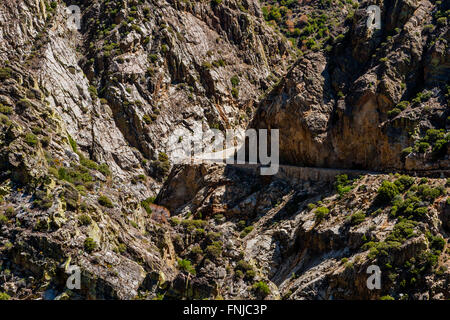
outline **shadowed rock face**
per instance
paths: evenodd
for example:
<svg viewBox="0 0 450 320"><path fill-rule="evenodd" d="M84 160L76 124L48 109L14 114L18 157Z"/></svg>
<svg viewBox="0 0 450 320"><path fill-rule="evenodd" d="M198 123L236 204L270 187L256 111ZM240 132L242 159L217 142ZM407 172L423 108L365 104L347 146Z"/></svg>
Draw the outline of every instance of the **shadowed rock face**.
<svg viewBox="0 0 450 320"><path fill-rule="evenodd" d="M449 167L447 147L439 156L431 157L412 151L402 155L402 150L413 145L429 129L446 129L448 125L448 108L447 87L450 71L448 48L436 39L448 35L448 27L438 27L431 32L427 24L435 20L436 10L428 1L401 1L394 7L381 7L387 20L383 21L381 30L369 31L365 25L364 7L356 11L349 32L343 40L327 53L321 52L307 55L300 59L280 82L259 105L257 113L250 127L280 129L280 146L281 162L298 165L373 169L378 170L403 169L411 170L444 169ZM402 101L411 101L395 113L388 113ZM426 99L413 100L417 93L428 92Z"/></svg>
<svg viewBox="0 0 450 320"><path fill-rule="evenodd" d="M64 1L28 0L1 0L0 13L0 298L25 299L261 299L378 299L386 294L399 299L449 299L449 272L449 182L439 175L448 173L449 119L448 2L411 1L376 1L383 11L382 30L367 31L365 9L370 2L329 1L292 1L280 7L280 2L252 0L193 1L175 0L115 0L73 1L81 10L81 30L70 30ZM228 166L221 164L175 163L173 150L189 139L209 145L213 130L249 128L280 128L281 167L276 176L261 176L254 166ZM370 291L365 284L367 265L380 265L385 286L379 291ZM66 287L71 265L80 267L81 290ZM399 169L417 173L418 178L376 173Z"/></svg>

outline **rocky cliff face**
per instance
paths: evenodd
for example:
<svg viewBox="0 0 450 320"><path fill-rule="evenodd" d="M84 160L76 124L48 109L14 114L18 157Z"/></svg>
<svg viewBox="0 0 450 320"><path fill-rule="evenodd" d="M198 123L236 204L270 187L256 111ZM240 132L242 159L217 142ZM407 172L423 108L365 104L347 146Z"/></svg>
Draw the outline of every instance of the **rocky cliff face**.
<svg viewBox="0 0 450 320"><path fill-rule="evenodd" d="M427 1L401 1L394 3L378 1L382 13L381 30L366 27L368 2L361 2L359 7L346 22L344 33L334 39L326 50L310 53L301 58L260 104L252 126L258 128L280 128L280 151L283 162L299 165L376 169L403 169L414 171L448 168L448 135L444 137L448 129L448 85L450 73L448 39L448 27L441 15L442 11L449 10L448 5L440 2L434 4ZM441 130L444 143L435 146L436 139L428 139L427 133L428 129ZM421 141L428 144L420 147Z"/></svg>
<svg viewBox="0 0 450 320"><path fill-rule="evenodd" d="M388 295L398 299L449 299L449 266L447 241L449 229L448 174L449 108L448 2L411 1L377 1L383 13L381 30L367 30L365 9L368 1L257 1L99 0L91 1L3 0L0 9L0 298L33 299L112 299L209 298L376 299ZM281 163L286 164L277 176L260 176L255 167L214 164L174 164L174 152L187 136L195 143L209 144L213 129L280 128ZM382 270L382 289L373 291L365 286L367 266L377 264ZM81 289L70 289L65 285L73 265L81 270ZM70 4L80 7L80 30L71 25ZM399 170L429 178L376 174L377 170Z"/></svg>
<svg viewBox="0 0 450 320"><path fill-rule="evenodd" d="M328 169L323 169L314 177L298 179L299 175L293 170L282 178L261 176L240 166L206 165L193 166L183 165L174 169L160 194L162 203L168 206L177 217L171 218L171 223L177 233L175 249L181 257L194 263L196 276L188 297L197 297L218 295L225 298L316 299L376 299L389 296L398 299L440 299L448 297L449 263L446 239L448 232L445 216L449 206L446 200L449 186L445 179L416 178L398 175L368 174L349 179L347 175L338 175L335 184L327 182ZM381 290L370 290L367 285L367 268L372 265L381 267ZM208 279L209 291L205 292L195 286L195 281ZM267 292L254 283L267 282ZM188 219L193 214L194 220Z"/></svg>

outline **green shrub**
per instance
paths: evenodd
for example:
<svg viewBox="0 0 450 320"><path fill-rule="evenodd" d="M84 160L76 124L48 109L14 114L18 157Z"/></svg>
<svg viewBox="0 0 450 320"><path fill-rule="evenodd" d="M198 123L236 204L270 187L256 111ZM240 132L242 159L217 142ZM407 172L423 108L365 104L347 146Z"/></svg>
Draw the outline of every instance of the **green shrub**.
<svg viewBox="0 0 450 320"><path fill-rule="evenodd" d="M1 292L0 293L0 301L10 300L11 298L7 293Z"/></svg>
<svg viewBox="0 0 450 320"><path fill-rule="evenodd" d="M98 171L104 175L105 176L110 176L111 174L111 172L108 165L105 163L98 165Z"/></svg>
<svg viewBox="0 0 450 320"><path fill-rule="evenodd" d="M398 187L400 193L401 192L402 192L409 189L414 183L414 178L406 175L403 175L393 183Z"/></svg>
<svg viewBox="0 0 450 320"><path fill-rule="evenodd" d="M326 207L320 207L315 210L315 218L316 222L319 222L323 220L325 216L329 213L329 209Z"/></svg>
<svg viewBox="0 0 450 320"><path fill-rule="evenodd" d="M143 32L141 28L137 25L132 25L132 29L137 32L141 34L143 34Z"/></svg>
<svg viewBox="0 0 450 320"><path fill-rule="evenodd" d="M236 265L235 270L240 270L244 272L247 272L249 270L253 270L253 268L251 264L244 260L239 260Z"/></svg>
<svg viewBox="0 0 450 320"><path fill-rule="evenodd" d="M349 262L345 263L345 269L353 269L354 265L352 262Z"/></svg>
<svg viewBox="0 0 450 320"><path fill-rule="evenodd" d="M351 225L357 225L361 223L365 220L366 216L362 211L359 211L350 216L350 221Z"/></svg>
<svg viewBox="0 0 450 320"><path fill-rule="evenodd" d="M92 220L89 215L84 214L78 217L78 221L79 221L81 225L86 226L90 225L92 221Z"/></svg>
<svg viewBox="0 0 450 320"><path fill-rule="evenodd" d="M202 220L182 220L181 223L184 227L189 228L200 228L205 226L206 225L206 221Z"/></svg>
<svg viewBox="0 0 450 320"><path fill-rule="evenodd" d="M246 226L242 232L241 231L240 237L243 238L249 234L254 228L253 226L247 226L247 228Z"/></svg>
<svg viewBox="0 0 450 320"><path fill-rule="evenodd" d="M12 69L11 69L7 67L5 68L0 68L0 80L5 80L11 78L12 74Z"/></svg>
<svg viewBox="0 0 450 320"><path fill-rule="evenodd" d="M141 200L141 205L145 210L148 214L151 214L152 212L152 208L151 210L150 204L153 204L155 200L155 197L150 197L146 199L142 201Z"/></svg>
<svg viewBox="0 0 450 320"><path fill-rule="evenodd" d="M395 108L389 111L388 112L387 114L389 118L393 118L397 116L397 115L401 113L401 109L397 108Z"/></svg>
<svg viewBox="0 0 450 320"><path fill-rule="evenodd" d="M71 137L72 136L68 134L68 138L69 144L70 144L72 149L74 152L78 152L78 147L76 141Z"/></svg>
<svg viewBox="0 0 450 320"><path fill-rule="evenodd" d="M312 38L309 38L306 42L305 44L307 48L308 47L310 49L311 49L317 46L317 45L316 41Z"/></svg>
<svg viewBox="0 0 450 320"><path fill-rule="evenodd" d="M53 201L51 198L47 197L46 197L42 199L37 199L33 201L33 205L42 210L48 210L53 205Z"/></svg>
<svg viewBox="0 0 450 320"><path fill-rule="evenodd" d="M334 43L338 43L344 40L345 36L344 34L339 34L338 36L334 38Z"/></svg>
<svg viewBox="0 0 450 320"><path fill-rule="evenodd" d="M144 122L149 125L150 124L154 121L153 120L151 116L147 114L145 114L142 119L143 119Z"/></svg>
<svg viewBox="0 0 450 320"><path fill-rule="evenodd" d="M422 199L415 195L412 195L412 192L408 192L407 197L404 201L401 196L396 196L392 201L393 206L391 209L391 217L397 216L401 216L406 217L409 219L420 220L424 218L428 212L428 208L422 203ZM410 188L413 189L414 186Z"/></svg>
<svg viewBox="0 0 450 320"><path fill-rule="evenodd" d="M96 249L97 245L95 241L91 238L89 237L85 239L84 244L84 250L89 253L93 252Z"/></svg>
<svg viewBox="0 0 450 320"><path fill-rule="evenodd" d="M181 222L181 220L177 218L173 217L169 219L169 221L172 226L176 226L180 224Z"/></svg>
<svg viewBox="0 0 450 320"><path fill-rule="evenodd" d="M445 243L446 245L445 239L439 236L435 236L431 238L431 246L433 249L441 251L445 248Z"/></svg>
<svg viewBox="0 0 450 320"><path fill-rule="evenodd" d="M106 196L103 195L98 198L98 203L103 206L109 208L113 208L114 206L111 200Z"/></svg>
<svg viewBox="0 0 450 320"><path fill-rule="evenodd" d="M420 207L415 209L414 209L413 213L413 217L415 220L419 220L424 218L427 214L428 212L428 208L426 207Z"/></svg>
<svg viewBox="0 0 450 320"><path fill-rule="evenodd" d="M203 254L203 250L201 249L200 245L196 244L198 245L193 246L191 250L191 254L192 253L196 255L201 255Z"/></svg>
<svg viewBox="0 0 450 320"><path fill-rule="evenodd" d="M2 214L0 214L0 226L5 225L8 221L8 217L7 219L6 215Z"/></svg>
<svg viewBox="0 0 450 320"><path fill-rule="evenodd" d="M232 88L231 92L232 96L236 99L239 98L239 90L236 88Z"/></svg>
<svg viewBox="0 0 450 320"><path fill-rule="evenodd" d="M416 97L413 99L412 100L413 103L416 103L425 102L429 100L432 94L430 91L423 91L418 93L417 93Z"/></svg>
<svg viewBox="0 0 450 320"><path fill-rule="evenodd" d="M240 220L236 225L237 229L239 230L243 230L246 226L246 221L244 220Z"/></svg>
<svg viewBox="0 0 450 320"><path fill-rule="evenodd" d="M447 147L449 143L449 139L448 138L446 139L440 139L435 142L432 148L433 155L437 158L444 156L446 153Z"/></svg>
<svg viewBox="0 0 450 320"><path fill-rule="evenodd" d="M235 277L239 279L245 278L244 277L244 273L240 270L236 270L235 273Z"/></svg>
<svg viewBox="0 0 450 320"><path fill-rule="evenodd" d="M179 259L178 262L178 268L183 271L190 273L190 274L195 275L196 273L196 272L195 268L191 265L191 261L187 259Z"/></svg>
<svg viewBox="0 0 450 320"><path fill-rule="evenodd" d="M60 167L58 170L58 177L60 180L64 180L74 184L81 184L91 182L93 179L91 175L89 174L89 170L81 166L79 166L74 168L70 168Z"/></svg>
<svg viewBox="0 0 450 320"><path fill-rule="evenodd" d="M392 232L390 233L386 239L387 242L391 241L392 242L397 242L402 243L407 239L414 237L416 234L414 231L414 227L418 224L414 221L409 220L405 219L401 219L394 227Z"/></svg>
<svg viewBox="0 0 450 320"><path fill-rule="evenodd" d="M127 247L124 243L120 243L117 248L117 251L122 254L125 252L126 252L127 248Z"/></svg>
<svg viewBox="0 0 450 320"><path fill-rule="evenodd" d="M446 26L447 24L447 17L441 17L436 20L438 21L436 21L439 26Z"/></svg>
<svg viewBox="0 0 450 320"><path fill-rule="evenodd" d="M220 239L222 235L220 232L208 232L207 236L207 240L211 242L212 242L216 241Z"/></svg>
<svg viewBox="0 0 450 320"><path fill-rule="evenodd" d="M396 107L400 109L400 110L404 110L409 106L409 102L407 101L402 101L398 103Z"/></svg>
<svg viewBox="0 0 450 320"><path fill-rule="evenodd" d="M92 99L96 99L98 95L98 93L96 87L95 87L91 85L91 86L88 87L88 91L90 94Z"/></svg>
<svg viewBox="0 0 450 320"><path fill-rule="evenodd" d="M138 174L140 175L136 175L132 177L131 182L134 184L140 183L138 182L145 183L147 179L147 177L143 174Z"/></svg>
<svg viewBox="0 0 450 320"><path fill-rule="evenodd" d="M438 264L439 258L439 256L430 252L427 256L426 259L426 263L430 269L434 267Z"/></svg>
<svg viewBox="0 0 450 320"><path fill-rule="evenodd" d="M253 280L256 275L256 272L253 270L247 270L245 273L245 279L248 280Z"/></svg>
<svg viewBox="0 0 450 320"><path fill-rule="evenodd" d="M42 129L38 126L32 126L31 129L32 133L35 134L42 134Z"/></svg>
<svg viewBox="0 0 450 320"><path fill-rule="evenodd" d="M212 64L216 67L218 68L219 67L223 67L227 64L226 63L223 59L219 59L215 61L214 60Z"/></svg>
<svg viewBox="0 0 450 320"><path fill-rule="evenodd" d="M240 82L239 77L235 75L236 76L233 76L230 80L233 87L237 87L238 86Z"/></svg>
<svg viewBox="0 0 450 320"><path fill-rule="evenodd" d="M196 228L194 231L194 233L195 235L203 238L206 232L205 231L203 228Z"/></svg>
<svg viewBox="0 0 450 320"><path fill-rule="evenodd" d="M163 152L160 152L158 156L158 160L164 162L169 161L169 158L167 154Z"/></svg>
<svg viewBox="0 0 450 320"><path fill-rule="evenodd" d="M2 113L8 115L12 114L13 113L13 109L11 107L5 106L1 104L0 105L0 113Z"/></svg>
<svg viewBox="0 0 450 320"><path fill-rule="evenodd" d="M353 186L350 183L352 182L348 179L348 175L344 174L340 175L338 175L335 177L335 181L334 185L340 197L344 196L347 193L352 190Z"/></svg>
<svg viewBox="0 0 450 320"><path fill-rule="evenodd" d="M28 145L32 146L36 146L38 144L38 140L36 136L32 133L27 133L25 137L25 141Z"/></svg>
<svg viewBox="0 0 450 320"><path fill-rule="evenodd" d="M253 285L253 289L257 296L265 297L268 296L271 292L271 291L268 285L263 281L258 281Z"/></svg>
<svg viewBox="0 0 450 320"><path fill-rule="evenodd" d="M5 212L7 217L13 217L14 213L14 209L13 207L10 207L6 208Z"/></svg>
<svg viewBox="0 0 450 320"><path fill-rule="evenodd" d="M417 151L417 152L422 153L423 153L427 152L430 147L430 144L428 142L424 142L422 141L423 142L418 142L415 146L415 147Z"/></svg>
<svg viewBox="0 0 450 320"><path fill-rule="evenodd" d="M80 158L80 163L87 168L95 170L99 169L98 168L98 164L94 161L86 158L82 156Z"/></svg>
<svg viewBox="0 0 450 320"><path fill-rule="evenodd" d="M129 221L131 225L132 226L137 229L139 229L139 225L134 221L131 220Z"/></svg>
<svg viewBox="0 0 450 320"><path fill-rule="evenodd" d="M223 245L221 241L216 241L206 247L206 253L208 256L216 259L220 257L222 253L222 247Z"/></svg>
<svg viewBox="0 0 450 320"><path fill-rule="evenodd" d="M340 174L342 175L337 175L335 178L335 186L337 189L337 186L341 185L345 185L349 183L348 175L346 174Z"/></svg>
<svg viewBox="0 0 450 320"><path fill-rule="evenodd" d="M420 195L421 199L432 202L434 202L435 199L440 196L442 192L440 188L433 188L427 185L423 184L418 187L418 194Z"/></svg>
<svg viewBox="0 0 450 320"><path fill-rule="evenodd" d="M388 252L390 248L396 246L394 247L401 245L400 243L392 243L394 242L387 243L383 241L384 242L375 242L371 241L366 243L362 247L364 250L369 249L368 259L372 259L376 258L379 256L388 256Z"/></svg>
<svg viewBox="0 0 450 320"><path fill-rule="evenodd" d="M386 204L390 202L399 192L398 187L393 183L386 180L382 182L382 184L378 190L377 200L383 204Z"/></svg>
<svg viewBox="0 0 450 320"><path fill-rule="evenodd" d="M432 143L439 139L441 139L445 137L445 133L444 129L428 129L424 138L423 137L423 141L429 142Z"/></svg>
<svg viewBox="0 0 450 320"><path fill-rule="evenodd" d="M208 62L203 62L202 67L207 70L210 70L212 68L212 64Z"/></svg>
<svg viewBox="0 0 450 320"><path fill-rule="evenodd" d="M9 120L8 116L4 115L5 114L0 114L0 124L7 125L5 126L9 126L13 123Z"/></svg>

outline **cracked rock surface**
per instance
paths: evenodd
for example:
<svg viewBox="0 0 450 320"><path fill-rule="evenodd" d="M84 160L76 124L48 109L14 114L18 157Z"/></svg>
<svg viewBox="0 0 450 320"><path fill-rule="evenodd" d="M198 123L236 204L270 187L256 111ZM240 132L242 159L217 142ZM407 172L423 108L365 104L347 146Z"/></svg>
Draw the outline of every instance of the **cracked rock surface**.
<svg viewBox="0 0 450 320"><path fill-rule="evenodd" d="M95 0L91 1L1 0L0 13L0 299L413 299L449 299L450 265L449 137L449 3L445 1L279 1L253 0L192 1L178 0ZM280 131L280 172L273 176L260 175L258 166L178 161L179 150L190 144L202 147L214 146L214 131L268 129ZM369 4L377 4L382 12L382 29L367 29L366 9ZM366 269L373 264L381 268L381 290L368 290ZM81 289L70 289L67 285L73 265L80 269ZM80 29L70 27L68 5L80 7Z"/></svg>

